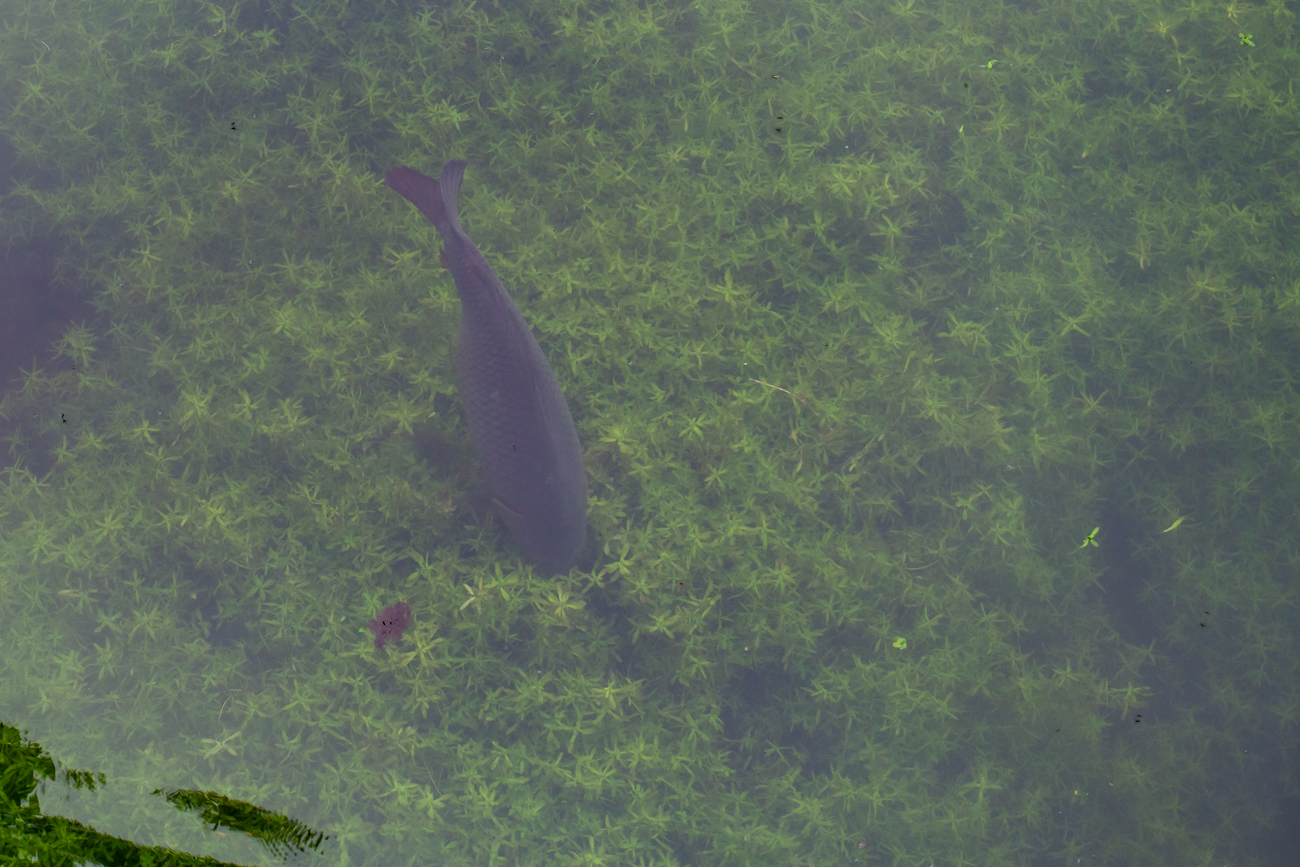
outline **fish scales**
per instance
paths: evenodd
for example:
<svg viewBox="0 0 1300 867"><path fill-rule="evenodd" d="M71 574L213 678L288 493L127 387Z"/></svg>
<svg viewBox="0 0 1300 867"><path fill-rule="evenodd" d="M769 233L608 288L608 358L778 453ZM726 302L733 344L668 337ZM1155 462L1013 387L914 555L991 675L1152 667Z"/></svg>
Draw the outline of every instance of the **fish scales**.
<svg viewBox="0 0 1300 867"><path fill-rule="evenodd" d="M452 274L462 305L457 352L458 384L472 442L496 509L526 558L553 573L571 569L586 541L586 482L580 443L564 395L546 358L516 305L487 261L462 228L458 216L457 199L466 164L455 159L445 164L437 180L406 166L395 167L386 172L385 183L417 207L438 230L444 242L441 261Z"/></svg>

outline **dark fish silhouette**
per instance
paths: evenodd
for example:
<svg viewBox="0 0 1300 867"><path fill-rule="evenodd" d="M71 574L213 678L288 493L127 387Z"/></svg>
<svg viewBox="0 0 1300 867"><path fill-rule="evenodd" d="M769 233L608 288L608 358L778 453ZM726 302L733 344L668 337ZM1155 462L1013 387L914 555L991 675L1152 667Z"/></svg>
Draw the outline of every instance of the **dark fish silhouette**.
<svg viewBox="0 0 1300 867"><path fill-rule="evenodd" d="M586 483L581 448L565 399L552 370L530 330L500 280L460 226L457 201L466 163L455 159L445 164L437 181L410 167L395 167L386 172L385 183L418 208L440 232L444 243L440 261L452 273L462 304L458 346L458 380L471 438L495 506L526 558L553 572L568 572L583 547L586 533Z"/></svg>

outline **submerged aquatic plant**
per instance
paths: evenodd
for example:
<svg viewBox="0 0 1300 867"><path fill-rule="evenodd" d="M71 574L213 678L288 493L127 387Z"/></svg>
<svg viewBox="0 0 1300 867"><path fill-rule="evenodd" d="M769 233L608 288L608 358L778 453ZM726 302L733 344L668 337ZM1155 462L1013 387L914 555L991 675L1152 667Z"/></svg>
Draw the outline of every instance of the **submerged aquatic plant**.
<svg viewBox="0 0 1300 867"><path fill-rule="evenodd" d="M1252 845L1285 787L1252 762L1292 766L1297 718L1293 564L1300 263L1292 249L1294 23L1263 9L1178 11L1065 4L577 4L365 6L103 7L53 17L30 3L0 21L0 125L20 168L0 210L0 238L62 235L60 271L93 290L101 320L63 334L61 357L1 403L15 464L0 487L1 710L44 728L117 778L173 774L290 797L357 862L780 864L872 859L943 862L1252 860ZM457 301L420 220L380 192L378 170L456 157L473 159L478 179L462 204L571 396L590 483L591 560L567 576L534 573L460 497L476 485L451 371ZM355 614L399 597L422 615L384 655L358 646ZM215 730L243 732L237 756L207 753ZM147 824L137 802L108 805L123 823ZM1160 533L1182 515L1199 532Z"/></svg>

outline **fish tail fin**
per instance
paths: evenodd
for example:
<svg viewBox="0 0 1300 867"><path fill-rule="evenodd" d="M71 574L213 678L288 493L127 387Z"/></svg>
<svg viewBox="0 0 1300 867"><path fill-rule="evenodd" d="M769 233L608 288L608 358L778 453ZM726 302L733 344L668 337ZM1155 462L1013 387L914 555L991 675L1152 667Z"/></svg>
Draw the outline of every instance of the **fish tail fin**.
<svg viewBox="0 0 1300 867"><path fill-rule="evenodd" d="M439 180L430 177L413 168L405 166L399 166L388 169L383 180L387 186L402 196L412 204L445 236L453 227L459 230L459 221L455 211L455 193L454 189L450 200L451 208L450 213ZM444 167L444 176L448 173Z"/></svg>
<svg viewBox="0 0 1300 867"><path fill-rule="evenodd" d="M467 164L464 160L451 160L444 165L441 171L440 179L441 197L444 204L444 210L451 226L457 233L461 231L458 214L458 196Z"/></svg>

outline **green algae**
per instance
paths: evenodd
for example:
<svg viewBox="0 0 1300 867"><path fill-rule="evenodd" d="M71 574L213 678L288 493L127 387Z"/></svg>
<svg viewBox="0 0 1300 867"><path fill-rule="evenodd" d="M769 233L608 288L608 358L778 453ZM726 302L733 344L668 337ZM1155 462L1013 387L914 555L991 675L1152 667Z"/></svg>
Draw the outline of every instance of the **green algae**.
<svg viewBox="0 0 1300 867"><path fill-rule="evenodd" d="M123 779L172 779L262 804L273 792L359 863L588 864L1266 863L1255 841L1281 794L1296 795L1296 537L1297 181L1294 20L1284 5L1003 4L592 3L182 6L162 1L66 14L21 4L0 26L0 124L23 168L0 213L7 240L55 232L67 241L60 272L94 289L102 320L64 336L62 369L36 371L0 411L19 423L0 505L0 589L6 602L0 708L69 760ZM543 581L456 499L474 484L450 360L457 306L426 226L377 184L392 163L434 168L451 156L471 160L463 218L530 320L571 400L590 469L593 563L571 575ZM358 628L398 598L416 613L404 640L378 653ZM1157 641L1124 641L1108 604L1126 580ZM1094 549L1078 539L1107 510ZM235 754L210 749L239 730Z"/></svg>

